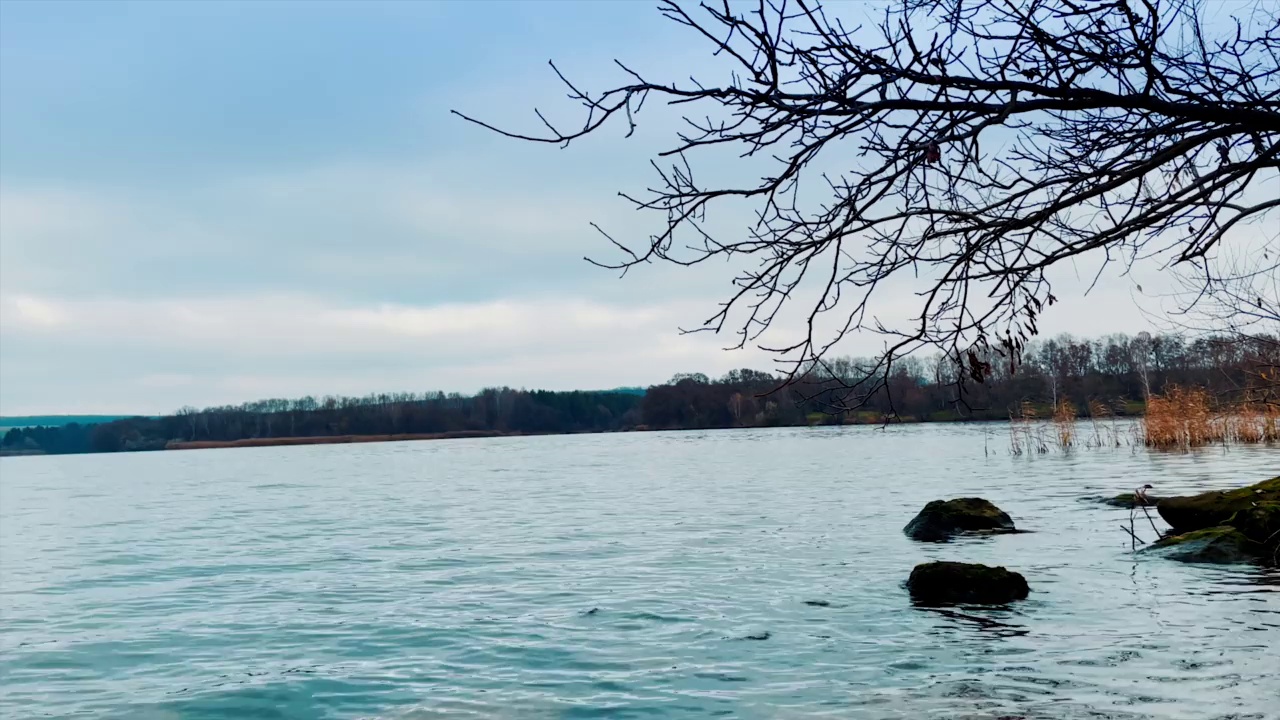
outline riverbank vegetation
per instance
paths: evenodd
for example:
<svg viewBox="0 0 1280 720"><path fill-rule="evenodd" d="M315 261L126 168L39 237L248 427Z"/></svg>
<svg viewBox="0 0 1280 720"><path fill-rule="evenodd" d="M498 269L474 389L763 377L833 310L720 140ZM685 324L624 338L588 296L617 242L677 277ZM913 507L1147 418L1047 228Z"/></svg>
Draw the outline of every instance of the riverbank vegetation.
<svg viewBox="0 0 1280 720"><path fill-rule="evenodd" d="M1106 405L1095 400L1089 403L1087 416L1078 416L1075 404L1066 399L1059 402L1050 418L1041 420L1034 404L1026 403L1009 417L1009 451L1015 455L1061 451L1080 446L1090 448L1144 445L1161 450L1185 450L1212 445L1271 443L1280 442L1280 405L1247 396L1243 398L1229 396L1220 400L1202 387L1186 388L1171 384L1162 393L1150 395L1143 404L1140 420L1136 423L1118 423L1116 414Z"/></svg>
<svg viewBox="0 0 1280 720"><path fill-rule="evenodd" d="M644 390L551 392L492 387L472 396L437 392L269 400L200 410L188 407L163 417L126 419L91 425L15 428L6 433L0 447L8 454L101 452L481 436L689 429L1011 419L1012 450L1029 453L1076 445L1105 446L1135 442L1115 419L1146 414L1139 440L1155 447L1190 447L1214 441L1276 441L1277 405L1257 393L1257 368L1273 362L1274 343L1242 343L1238 339L1200 338L1190 342L1176 335L1117 335L1090 341L1065 336L1033 344L1019 367L992 362L984 382L956 395L956 365L941 357L901 359L884 387L862 399L856 410L841 409L842 398L833 397L874 363L853 358L833 360L811 369L797 381L780 386L781 375L753 370L735 370L718 379L689 373ZM1079 426L1076 415L1087 415L1089 424Z"/></svg>
<svg viewBox="0 0 1280 720"><path fill-rule="evenodd" d="M1184 388L1175 386L1167 389L1163 394L1152 396L1148 401L1142 423L1143 442L1152 447L1185 449L1213 444L1273 442L1280 441L1280 406L1252 398L1232 399L1221 403L1203 388Z"/></svg>

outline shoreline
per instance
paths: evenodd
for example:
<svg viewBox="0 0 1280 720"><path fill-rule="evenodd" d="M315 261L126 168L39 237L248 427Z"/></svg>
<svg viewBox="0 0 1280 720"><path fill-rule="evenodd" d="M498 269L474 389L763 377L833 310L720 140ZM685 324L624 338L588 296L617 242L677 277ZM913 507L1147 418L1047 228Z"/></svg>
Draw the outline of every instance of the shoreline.
<svg viewBox="0 0 1280 720"><path fill-rule="evenodd" d="M172 450L226 449L231 448L284 446L330 444L347 444L460 439L504 437L517 436L521 434L496 431L453 431L455 432L357 435L310 436L267 438L246 438L235 440L169 441L162 450Z"/></svg>
<svg viewBox="0 0 1280 720"><path fill-rule="evenodd" d="M274 438L248 438L236 440L169 441L160 451L316 445L396 442L521 437L539 437L667 432L700 432L790 428L805 429L894 425L955 424L979 424L1009 422L1004 418L939 420L901 419L890 422L866 420L854 422L783 425L760 425L695 428L654 428L643 425L613 430L591 430L572 432L517 432L480 430L433 433L420 433L284 437Z"/></svg>
<svg viewBox="0 0 1280 720"><path fill-rule="evenodd" d="M988 424L1009 422L1009 417L971 418L923 419L914 417L902 418L887 421L883 418L864 417L856 420L850 418L842 423L821 423L692 428L666 428L641 425L613 430L588 430L572 432L517 432L486 430L465 430L433 433L357 434L260 438L244 438L233 440L170 440L162 445L111 452L91 452L74 454L110 454L125 453L323 445L496 438L511 437L535 437L656 432L695 432L790 428L826 428L907 425ZM4 450L0 457L43 456L68 453L49 453L25 450L15 452ZM1134 420L1142 415L1130 416L1116 416L1116 420Z"/></svg>

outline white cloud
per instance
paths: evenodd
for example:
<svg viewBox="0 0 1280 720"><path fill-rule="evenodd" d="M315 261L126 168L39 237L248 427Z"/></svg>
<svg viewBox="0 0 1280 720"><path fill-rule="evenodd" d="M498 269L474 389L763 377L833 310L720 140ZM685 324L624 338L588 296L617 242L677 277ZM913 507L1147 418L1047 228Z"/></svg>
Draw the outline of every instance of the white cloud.
<svg viewBox="0 0 1280 720"><path fill-rule="evenodd" d="M611 193L586 193L581 182L574 188L532 187L409 161L399 164L339 162L209 180L199 185L135 191L61 187L0 187L0 284L5 291L64 296L164 296L323 292L340 300L420 302L467 301L542 292L548 284L583 286L609 281L609 273L588 266L581 257L606 249L607 243L587 224L593 220L616 224L630 210Z"/></svg>
<svg viewBox="0 0 1280 720"><path fill-rule="evenodd" d="M47 302L37 298L26 296L16 296L8 301L0 304L0 325L12 323L20 327L26 327L44 329L66 325L69 319L63 310L55 304Z"/></svg>
<svg viewBox="0 0 1280 720"><path fill-rule="evenodd" d="M237 197L240 204L256 206L296 218L318 215L335 215L352 222L401 230L416 238L445 238L473 249L498 249L521 256L577 247L582 239L597 240L587 222L605 221L627 207L626 203L590 203L584 197L610 200L612 193L588 193L588 183L575 183L573 188L534 187L507 173L480 172L432 163L399 165L341 162L237 179L221 190Z"/></svg>
<svg viewBox="0 0 1280 720"><path fill-rule="evenodd" d="M119 209L99 199L82 196L69 191L44 189L30 190L17 190L7 187L0 187L0 225L8 243L17 238L41 237L47 234L75 232L83 232L97 225L118 221Z"/></svg>
<svg viewBox="0 0 1280 720"><path fill-rule="evenodd" d="M732 265L641 267L624 279L581 263L581 255L609 249L591 230L572 231L591 218L643 237L631 214L598 213L584 197L551 188L515 191L432 175L428 166L331 163L135 197L64 189L0 188L0 398L7 411L165 411L181 405L238 402L256 397L437 388L468 391L495 384L563 389L656 383L679 371L723 372L734 367L772 368L771 359L758 352L723 353L733 334L680 336L677 329L697 327L731 290ZM1060 304L1042 318L1042 332L1090 336L1147 329L1151 324L1133 304L1134 283L1112 271L1089 298L1079 298L1096 268L1081 258L1078 279L1067 266L1057 275ZM872 310L886 323L907 321L921 302L906 282L883 286ZM781 346L804 326L798 305L783 315L765 343ZM864 334L841 345L839 353L872 354L883 340ZM1151 295L1162 284L1149 273L1138 280Z"/></svg>
<svg viewBox="0 0 1280 720"><path fill-rule="evenodd" d="M756 350L723 352L733 336L680 335L677 328L693 326L716 306L714 300L678 300L648 304L608 303L569 296L537 299L506 298L482 302L427 305L353 303L319 295L273 293L250 296L86 299L0 294L0 406L5 414L49 412L166 412L183 405L224 404L269 397L438 389L467 392L494 385L555 389L601 388L662 382L678 371L720 374L736 367L775 369L771 358ZM1126 288L1111 286L1046 323L1046 331L1091 336L1135 329ZM839 352L857 354L874 352L880 342L864 335L844 343ZM775 340L794 334L799 324L787 318ZM885 299L890 306L910 308L911 296Z"/></svg>
<svg viewBox="0 0 1280 720"><path fill-rule="evenodd" d="M317 296L276 294L252 297L84 300L0 295L0 343L5 359L0 365L0 402L6 413L62 410L166 411L183 404L222 404L269 396L435 389L470 391L493 385L575 389L661 382L681 370L720 373L742 365L769 367L760 353L722 353L723 338L679 336L676 327L696 309L681 303L634 307L569 299L526 301L507 299L480 303L427 306L342 304Z"/></svg>
<svg viewBox="0 0 1280 720"><path fill-rule="evenodd" d="M643 266L625 278L582 264L581 255L609 249L591 230L572 232L590 218L644 236L630 215L595 212L586 198L551 188L515 191L434 176L427 166L333 163L136 196L64 189L0 188L0 397L7 411L165 411L181 405L238 402L256 397L433 388L468 391L495 384L566 389L661 382L677 371L721 373L735 367L773 368L760 352L724 353L721 349L737 340L732 334L679 336L678 328L696 328L731 290L732 266L717 264L698 267ZM1086 300L1077 299L1092 274L1082 262L1080 280L1068 278L1059 289L1064 303L1045 316L1042 331L1090 335L1143 329L1149 325L1130 301L1131 283L1111 277ZM905 284L884 287L873 310L886 322L910 318L919 300ZM779 346L803 328L802 307L785 313L765 342ZM862 335L842 345L840 353L871 354L882 340Z"/></svg>
<svg viewBox="0 0 1280 720"><path fill-rule="evenodd" d="M149 347L213 351L258 356L292 355L320 351L355 354L374 354L396 349L458 343L477 350L569 341L601 333L624 333L637 328L653 329L665 321L673 326L673 307L630 308L569 299L526 301L506 300L421 306L387 304L364 306L337 303L319 296L273 294L249 297L91 300L45 298L26 295L0 297L0 314L6 334L28 337L51 336L78 342L144 343Z"/></svg>

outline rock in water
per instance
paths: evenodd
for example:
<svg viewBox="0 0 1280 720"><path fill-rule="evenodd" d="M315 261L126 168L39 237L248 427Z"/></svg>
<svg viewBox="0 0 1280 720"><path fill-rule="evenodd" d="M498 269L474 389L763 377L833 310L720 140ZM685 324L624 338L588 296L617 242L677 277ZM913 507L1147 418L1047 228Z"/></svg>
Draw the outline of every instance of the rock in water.
<svg viewBox="0 0 1280 720"><path fill-rule="evenodd" d="M907 582L907 587L913 599L924 604L946 604L961 603L1002 604L1026 598L1029 592L1028 584L1022 575L1002 567L990 567L985 565L950 562L932 562L919 565L914 568Z"/></svg>
<svg viewBox="0 0 1280 720"><path fill-rule="evenodd" d="M1265 552L1275 554L1280 547L1280 502L1260 502L1252 507L1237 512L1229 522L1230 526L1235 528L1252 541L1263 546Z"/></svg>
<svg viewBox="0 0 1280 720"><path fill-rule="evenodd" d="M1280 502L1280 476L1248 487L1227 491L1214 491L1191 496L1164 498L1157 502L1157 511L1178 534L1230 524L1237 513L1250 511L1259 506L1270 506Z"/></svg>
<svg viewBox="0 0 1280 720"><path fill-rule="evenodd" d="M982 498L962 498L949 500L936 500L927 504L913 520L904 527L904 533L916 540L938 542L948 540L958 532L1017 532L1012 519L995 505Z"/></svg>
<svg viewBox="0 0 1280 720"><path fill-rule="evenodd" d="M1232 526L1219 526L1166 537L1158 541L1152 546L1151 550L1171 559L1195 563L1234 563L1249 562L1257 559L1261 553L1261 545L1252 541Z"/></svg>
<svg viewBox="0 0 1280 720"><path fill-rule="evenodd" d="M1101 503L1115 507L1126 508L1132 508L1141 506L1156 507L1158 500L1155 498L1147 497L1146 502L1141 502L1134 492L1128 492L1109 498L1101 498Z"/></svg>
<svg viewBox="0 0 1280 720"><path fill-rule="evenodd" d="M1157 511L1173 528L1175 534L1158 541L1152 548L1171 558L1192 562L1210 562L1227 563L1254 560L1275 563L1280 554L1280 476L1241 489L1209 492L1192 496L1165 498L1157 502Z"/></svg>

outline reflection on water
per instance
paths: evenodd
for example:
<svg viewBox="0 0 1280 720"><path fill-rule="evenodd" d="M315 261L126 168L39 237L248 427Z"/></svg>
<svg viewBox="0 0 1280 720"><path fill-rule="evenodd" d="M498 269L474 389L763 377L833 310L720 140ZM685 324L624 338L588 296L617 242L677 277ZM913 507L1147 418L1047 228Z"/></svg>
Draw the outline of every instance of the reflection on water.
<svg viewBox="0 0 1280 720"><path fill-rule="evenodd" d="M909 426L502 439L79 457L5 458L0 464L0 716L176 718L570 718L587 717L1180 719L1280 718L1280 573L1256 567L1185 565L1130 552L1127 511L1080 498L1110 497L1150 481L1160 496L1249 483L1280 472L1273 447L1158 455L1128 448L1032 457L987 456L1000 426ZM916 608L901 585L914 565L932 559L1002 564L1027 576L1031 598L1005 607ZM1031 533L924 544L907 541L900 529L928 499L975 495L995 501Z"/></svg>
<svg viewBox="0 0 1280 720"><path fill-rule="evenodd" d="M1002 618L997 616L998 611L976 608L972 611L963 611L945 608L921 606L917 604L917 608L934 613L952 621L952 628L961 631L976 629L980 632L972 636L979 638L985 635L998 638L1025 635L1032 631L1024 625L1008 622L1009 619L1015 619L1012 612L998 613L1002 615L1008 614L1010 618ZM938 625L940 631L948 625Z"/></svg>

